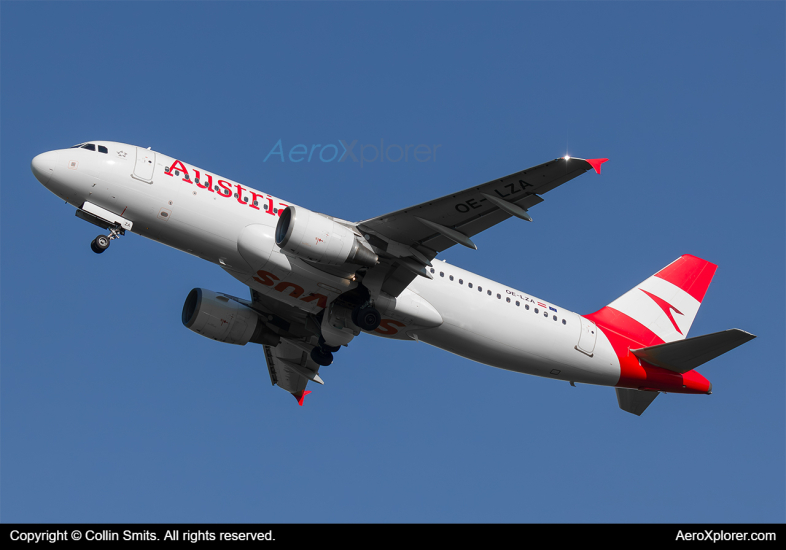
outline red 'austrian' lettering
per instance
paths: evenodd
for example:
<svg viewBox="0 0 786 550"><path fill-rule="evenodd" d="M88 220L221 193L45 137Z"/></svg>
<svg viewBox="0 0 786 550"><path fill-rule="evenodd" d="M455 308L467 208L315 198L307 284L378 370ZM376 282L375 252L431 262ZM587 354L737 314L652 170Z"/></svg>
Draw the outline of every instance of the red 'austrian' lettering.
<svg viewBox="0 0 786 550"><path fill-rule="evenodd" d="M259 210L259 208L256 203L257 203L257 198L262 199L264 199L264 195L257 194L256 192L251 191L251 195L252 195L250 204L249 205L251 208Z"/></svg>
<svg viewBox="0 0 786 550"><path fill-rule="evenodd" d="M176 170L183 172L184 176L183 181L190 183L188 171L180 160L175 160L170 168L169 172L166 172L166 175L173 176L173 172Z"/></svg>
<svg viewBox="0 0 786 550"><path fill-rule="evenodd" d="M238 190L237 195L237 201L241 204L246 204L243 200L243 191L245 190L240 184L236 184L235 186Z"/></svg>
<svg viewBox="0 0 786 550"><path fill-rule="evenodd" d="M225 198L226 198L232 195L232 191L229 183L223 180L218 180L217 185L223 189L223 191L219 191L219 195L224 197ZM226 193L223 192L226 191Z"/></svg>
<svg viewBox="0 0 786 550"><path fill-rule="evenodd" d="M169 168L169 170L164 172L167 176L173 177L176 171L183 173L182 181L186 182L190 184L195 183L199 188L204 189L210 192L216 192L225 199L233 195L232 184L224 180L218 180L217 185L213 187L213 179L211 174L205 173L203 180L201 171L195 168L191 168L195 173L195 180L191 180L188 170L182 161L175 159ZM288 205L283 203L279 203L278 207L274 209L274 203L272 198L243 187L239 184L233 184L237 189L237 195L236 199L239 204L248 206L259 211L258 199L260 201L267 200L268 204L263 210L268 214L281 216L282 212ZM251 193L251 198L248 200L244 200L243 192Z"/></svg>
<svg viewBox="0 0 786 550"><path fill-rule="evenodd" d="M196 175L195 180L196 185L202 189L206 189L211 192L213 192L212 183L212 175L206 173L205 175L207 179L207 185L203 185L200 181L202 179L200 171L196 169L193 169Z"/></svg>

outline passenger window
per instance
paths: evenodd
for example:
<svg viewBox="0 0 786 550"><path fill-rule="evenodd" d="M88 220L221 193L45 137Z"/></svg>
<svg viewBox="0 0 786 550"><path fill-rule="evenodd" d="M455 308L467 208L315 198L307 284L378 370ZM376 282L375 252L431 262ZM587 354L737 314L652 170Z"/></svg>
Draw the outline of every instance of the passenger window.
<svg viewBox="0 0 786 550"><path fill-rule="evenodd" d="M506 299L507 304L508 303L512 302L511 301L511 300L508 296Z"/></svg>
<svg viewBox="0 0 786 550"><path fill-rule="evenodd" d="M497 297L499 299L501 299L501 296L498 292ZM508 300L509 302L509 299Z"/></svg>
<svg viewBox="0 0 786 550"><path fill-rule="evenodd" d="M108 154L108 150L107 147L99 145L98 147L98 151L101 153Z"/></svg>
<svg viewBox="0 0 786 550"><path fill-rule="evenodd" d="M243 201L247 203L248 201L248 197L244 197L243 200Z"/></svg>
<svg viewBox="0 0 786 550"><path fill-rule="evenodd" d="M534 313L537 313L535 314L539 313L539 309L537 308L535 308L534 311Z"/></svg>
<svg viewBox="0 0 786 550"><path fill-rule="evenodd" d="M254 200L256 201L253 201L253 205L256 206L258 206L258 201Z"/></svg>
<svg viewBox="0 0 786 550"><path fill-rule="evenodd" d="M525 304L525 309L527 310L531 309L530 308L528 304Z"/></svg>
<svg viewBox="0 0 786 550"><path fill-rule="evenodd" d="M469 282L471 283L468 283L468 287L471 288L473 288L473 283Z"/></svg>
<svg viewBox="0 0 786 550"><path fill-rule="evenodd" d="M487 290L487 293L490 297L492 293L491 290Z"/></svg>
<svg viewBox="0 0 786 550"><path fill-rule="evenodd" d="M547 311L544 311L544 317L548 318L548 314L549 315Z"/></svg>
<svg viewBox="0 0 786 550"><path fill-rule="evenodd" d="M444 272L440 272L440 277L444 277Z"/></svg>
<svg viewBox="0 0 786 550"><path fill-rule="evenodd" d="M565 325L566 325L566 320L564 319L562 319L562 324Z"/></svg>
<svg viewBox="0 0 786 550"><path fill-rule="evenodd" d="M555 316L557 315L553 316L553 320L556 321L557 321L557 316Z"/></svg>
<svg viewBox="0 0 786 550"><path fill-rule="evenodd" d="M195 177L194 181L196 182L194 183L199 183L200 181L201 180L197 177Z"/></svg>
<svg viewBox="0 0 786 550"><path fill-rule="evenodd" d="M449 278L450 281L453 281L454 280L454 276L450 275Z"/></svg>
<svg viewBox="0 0 786 550"><path fill-rule="evenodd" d="M459 284L463 285L463 279L459 279Z"/></svg>
<svg viewBox="0 0 786 550"><path fill-rule="evenodd" d="M94 144L85 144L85 145L81 147L84 148L88 150L95 151L96 149Z"/></svg>
<svg viewBox="0 0 786 550"><path fill-rule="evenodd" d="M482 292L482 287L478 286L478 291L481 292Z"/></svg>
<svg viewBox="0 0 786 550"><path fill-rule="evenodd" d="M433 268L431 268L430 271L432 274L435 273L435 269Z"/></svg>
<svg viewBox="0 0 786 550"><path fill-rule="evenodd" d="M520 302L518 301L516 301L515 304L517 307L520 306Z"/></svg>

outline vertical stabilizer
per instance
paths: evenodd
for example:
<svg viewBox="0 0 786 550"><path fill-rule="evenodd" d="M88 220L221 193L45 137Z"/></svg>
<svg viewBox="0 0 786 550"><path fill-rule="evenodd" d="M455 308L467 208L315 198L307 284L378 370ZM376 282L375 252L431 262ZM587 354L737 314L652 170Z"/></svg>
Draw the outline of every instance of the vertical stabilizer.
<svg viewBox="0 0 786 550"><path fill-rule="evenodd" d="M688 333L715 272L717 265L691 255L684 255L679 258L604 308L586 317L605 328L610 329L646 346L650 346L684 339Z"/></svg>

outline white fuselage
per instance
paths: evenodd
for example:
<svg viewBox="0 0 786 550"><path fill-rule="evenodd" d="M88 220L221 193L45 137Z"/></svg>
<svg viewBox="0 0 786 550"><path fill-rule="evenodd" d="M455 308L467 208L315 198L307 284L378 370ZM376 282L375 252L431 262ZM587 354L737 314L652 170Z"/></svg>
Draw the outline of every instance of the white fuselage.
<svg viewBox="0 0 786 550"><path fill-rule="evenodd" d="M217 264L257 292L316 314L326 303L357 284L351 274L329 274L300 259L284 256L278 249L265 251L271 260L256 265L238 250L239 238L250 225L263 226L273 233L281 210L291 203L156 152L121 143L93 142L109 149L106 153L71 148L44 153L33 160L33 171L47 188L77 208L89 202L133 222L133 232ZM383 323L375 332L378 336L421 341L478 362L513 371L567 381L613 386L620 378L620 362L604 333L579 315L506 286L435 259L432 280L417 276L399 299L423 300L437 311L442 323L420 323L416 317L383 312Z"/></svg>

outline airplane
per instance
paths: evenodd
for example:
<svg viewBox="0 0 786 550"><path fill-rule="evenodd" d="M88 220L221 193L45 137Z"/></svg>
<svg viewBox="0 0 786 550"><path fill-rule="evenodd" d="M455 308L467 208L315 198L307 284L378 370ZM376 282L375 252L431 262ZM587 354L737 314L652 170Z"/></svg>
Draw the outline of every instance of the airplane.
<svg viewBox="0 0 786 550"><path fill-rule="evenodd" d="M694 337L686 337L718 266L692 255L683 255L602 309L584 316L435 258L439 253L457 244L477 250L471 237L512 217L532 222L530 209L543 201L545 193L593 169L598 175L606 158L584 159L566 156L436 199L356 223L318 213L148 148L110 141L92 141L36 155L31 164L33 174L47 189L76 208L76 216L109 232L93 239L91 249L100 255L127 230L214 263L250 288L250 300L196 287L188 293L182 311L182 323L191 331L219 342L243 346L250 342L262 346L272 384L290 392L302 407L309 382L324 384L319 368L332 364L334 354L362 333L404 341L421 341L485 365L567 382L614 387L621 410L640 416L660 393L712 394L712 384L694 369L756 337L746 331L732 329Z"/></svg>

